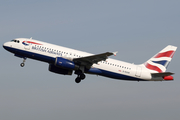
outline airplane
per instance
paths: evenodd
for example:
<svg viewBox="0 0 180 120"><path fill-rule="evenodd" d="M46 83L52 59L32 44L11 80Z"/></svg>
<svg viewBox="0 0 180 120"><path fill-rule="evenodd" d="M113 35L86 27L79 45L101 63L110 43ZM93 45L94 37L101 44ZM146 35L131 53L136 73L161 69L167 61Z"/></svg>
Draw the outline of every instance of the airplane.
<svg viewBox="0 0 180 120"><path fill-rule="evenodd" d="M115 79L119 80L140 81L166 81L173 80L173 74L175 73L169 72L165 72L177 48L176 46L169 45L162 50L147 61L142 64L137 65L109 58L108 57L112 55L116 56L117 52L107 52L99 54L92 54L85 52L56 45L44 42L30 38L17 38L3 44L4 49L12 53L17 57L23 58L23 62L19 66L24 67L26 59L28 58L45 62L49 64L49 71L55 73L65 75L72 75L73 71L77 76L74 82L79 83L86 78L85 74L89 74L98 75Z"/></svg>

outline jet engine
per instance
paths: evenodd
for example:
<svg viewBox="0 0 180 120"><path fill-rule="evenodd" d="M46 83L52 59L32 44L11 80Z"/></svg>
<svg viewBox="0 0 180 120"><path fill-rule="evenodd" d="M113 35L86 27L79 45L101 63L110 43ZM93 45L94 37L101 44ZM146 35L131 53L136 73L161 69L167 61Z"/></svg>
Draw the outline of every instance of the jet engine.
<svg viewBox="0 0 180 120"><path fill-rule="evenodd" d="M51 64L49 64L49 71L59 74L70 75L72 75L72 71L74 70L70 70L57 67L55 65Z"/></svg>
<svg viewBox="0 0 180 120"><path fill-rule="evenodd" d="M79 68L78 64L77 66L73 61L60 57L57 57L55 61L55 64L54 65L61 68L73 70L78 70Z"/></svg>

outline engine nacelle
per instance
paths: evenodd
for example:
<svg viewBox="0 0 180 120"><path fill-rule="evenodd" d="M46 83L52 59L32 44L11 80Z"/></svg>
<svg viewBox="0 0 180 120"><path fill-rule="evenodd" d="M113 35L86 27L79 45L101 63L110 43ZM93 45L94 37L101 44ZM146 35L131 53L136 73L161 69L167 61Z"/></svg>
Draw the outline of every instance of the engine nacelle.
<svg viewBox="0 0 180 120"><path fill-rule="evenodd" d="M51 64L49 64L49 71L59 74L70 75L72 75L72 71L74 70L70 70L57 67L55 65Z"/></svg>
<svg viewBox="0 0 180 120"><path fill-rule="evenodd" d="M173 80L174 79L173 76L164 76L163 79L166 80Z"/></svg>
<svg viewBox="0 0 180 120"><path fill-rule="evenodd" d="M66 69L76 70L80 67L76 65L75 64L74 62L67 59L61 57L57 57L55 61L55 64L54 65L58 67Z"/></svg>

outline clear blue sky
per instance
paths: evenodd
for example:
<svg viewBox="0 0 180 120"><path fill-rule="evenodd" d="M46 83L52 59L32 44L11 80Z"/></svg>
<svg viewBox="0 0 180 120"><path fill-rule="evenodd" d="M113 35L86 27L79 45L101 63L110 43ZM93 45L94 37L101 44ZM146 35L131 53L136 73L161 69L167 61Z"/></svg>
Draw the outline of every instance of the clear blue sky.
<svg viewBox="0 0 180 120"><path fill-rule="evenodd" d="M32 37L39 40L96 54L111 51L109 52L119 51L116 57L110 57L112 58L137 64L143 63L166 46L170 44L180 47L180 1L176 0L150 0L146 1L142 0L131 1L123 0L93 0L89 1L79 0L50 0L31 0L27 1L21 0L7 0L0 2L0 41L1 45L5 42L18 37ZM178 49L174 57L167 70L176 73L174 76L175 80L171 82L134 82L119 80L115 80L99 76L87 75L86 79L79 84L74 83L75 75L69 76L58 75L48 71L48 64L28 59L24 68L19 67L22 59L15 57L10 53L6 51L1 46L0 79L0 120L57 120L61 119L66 120L115 120L119 119L126 120L178 120L180 108L180 79L179 68L180 54Z"/></svg>

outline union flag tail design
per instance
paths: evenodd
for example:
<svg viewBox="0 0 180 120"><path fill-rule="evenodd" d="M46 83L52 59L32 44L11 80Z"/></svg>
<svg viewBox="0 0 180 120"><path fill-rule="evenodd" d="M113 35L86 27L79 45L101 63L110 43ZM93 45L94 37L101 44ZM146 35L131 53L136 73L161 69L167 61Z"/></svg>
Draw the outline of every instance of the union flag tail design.
<svg viewBox="0 0 180 120"><path fill-rule="evenodd" d="M166 47L150 59L146 62L144 64L147 69L151 70L151 73L158 73L156 72L160 73L165 72L168 66L168 65L170 62L177 48L177 47L170 45L169 45Z"/></svg>

